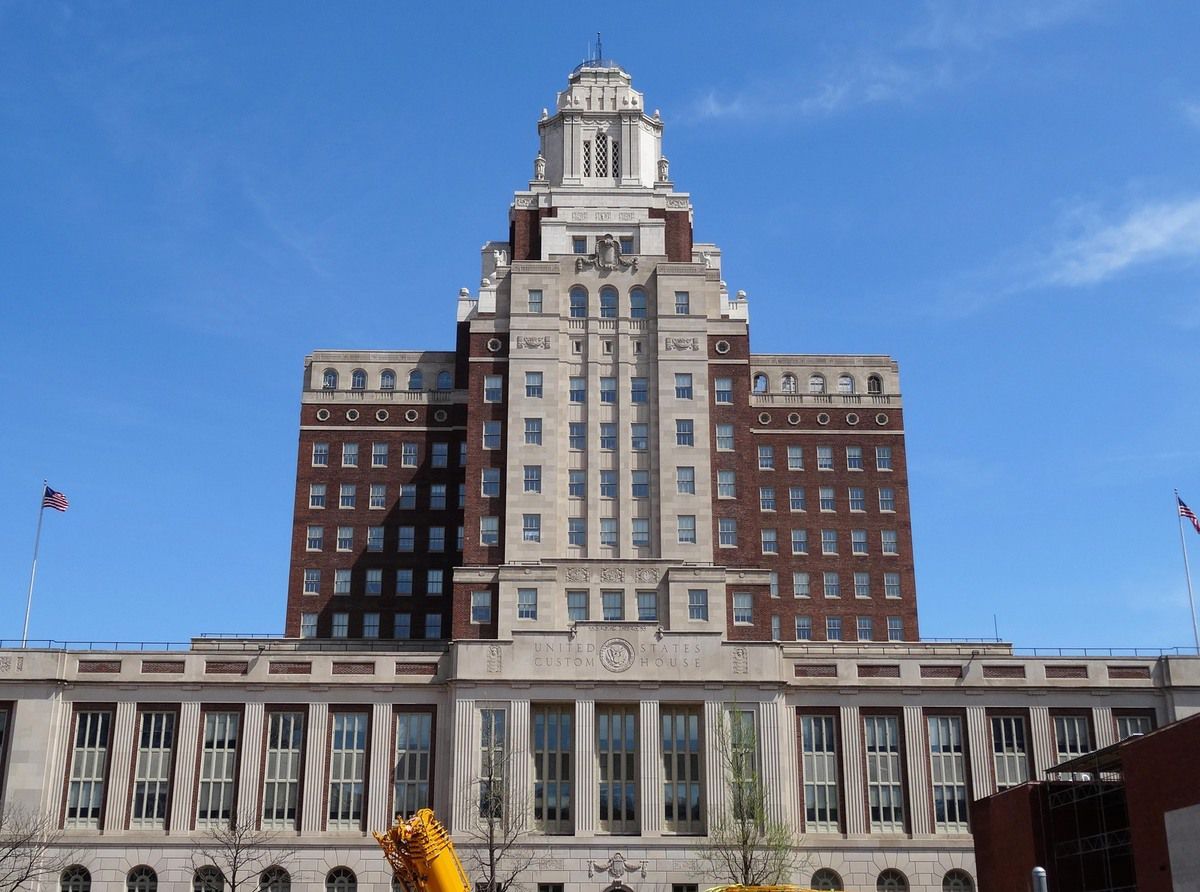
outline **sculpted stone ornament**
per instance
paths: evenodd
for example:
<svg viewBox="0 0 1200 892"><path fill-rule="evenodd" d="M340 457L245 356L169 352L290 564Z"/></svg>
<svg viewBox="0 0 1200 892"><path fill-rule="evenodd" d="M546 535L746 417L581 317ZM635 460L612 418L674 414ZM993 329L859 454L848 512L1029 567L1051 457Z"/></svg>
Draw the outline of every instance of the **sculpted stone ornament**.
<svg viewBox="0 0 1200 892"><path fill-rule="evenodd" d="M501 648L497 645L492 645L488 647L487 658L487 671L494 674L502 672L502 653Z"/></svg>
<svg viewBox="0 0 1200 892"><path fill-rule="evenodd" d="M628 872L639 872L641 877L645 879L646 873L644 861L627 861L621 853L617 852L606 862L602 863L588 860L588 876L592 877L597 873L605 873L614 880L616 886Z"/></svg>
<svg viewBox="0 0 1200 892"><path fill-rule="evenodd" d="M632 646L629 642L619 638L614 638L604 641L599 650L599 659L602 666L610 672L623 672L629 669L634 661L634 651Z"/></svg>
<svg viewBox="0 0 1200 892"><path fill-rule="evenodd" d="M658 582L658 570L653 568L639 568L636 572L636 582Z"/></svg>
<svg viewBox="0 0 1200 892"><path fill-rule="evenodd" d="M698 338L675 337L666 337L664 340L664 351L695 351L699 349L699 342Z"/></svg>
<svg viewBox="0 0 1200 892"><path fill-rule="evenodd" d="M539 153L535 159L534 164L534 179L537 181L544 181L546 178L546 159Z"/></svg>
<svg viewBox="0 0 1200 892"><path fill-rule="evenodd" d="M540 349L549 350L551 346L551 338L548 336L532 337L526 336L517 336L515 339L515 347L518 349Z"/></svg>
<svg viewBox="0 0 1200 892"><path fill-rule="evenodd" d="M607 567L600 570L600 579L604 582L622 582L626 579L623 568L617 567Z"/></svg>
<svg viewBox="0 0 1200 892"><path fill-rule="evenodd" d="M588 257L579 257L576 261L576 271L581 272L588 269L596 269L605 271L624 270L629 270L636 273L638 268L638 261L636 257L632 260L626 260L621 256L620 241L611 234L606 234L596 240L596 251Z"/></svg>
<svg viewBox="0 0 1200 892"><path fill-rule="evenodd" d="M566 581L581 582L585 582L589 580L589 570L585 567L571 567L566 569L565 574Z"/></svg>
<svg viewBox="0 0 1200 892"><path fill-rule="evenodd" d="M665 156L661 156L657 163L658 181L661 182L669 182L669 161Z"/></svg>

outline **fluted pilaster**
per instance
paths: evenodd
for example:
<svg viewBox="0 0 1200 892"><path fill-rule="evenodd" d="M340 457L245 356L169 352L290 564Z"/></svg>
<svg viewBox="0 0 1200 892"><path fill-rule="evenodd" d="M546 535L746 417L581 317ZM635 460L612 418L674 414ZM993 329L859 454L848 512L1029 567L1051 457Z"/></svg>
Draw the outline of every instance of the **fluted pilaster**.
<svg viewBox="0 0 1200 892"><path fill-rule="evenodd" d="M200 743L201 733L201 710L199 701L185 701L180 704L177 732L175 741L176 749L174 756L175 769L172 782L169 830L174 833L188 832L195 807L197 750Z"/></svg>
<svg viewBox="0 0 1200 892"><path fill-rule="evenodd" d="M1099 749L1117 742L1113 713L1110 707L1095 707L1093 711L1092 718L1095 737L1095 747Z"/></svg>
<svg viewBox="0 0 1200 892"><path fill-rule="evenodd" d="M309 709L305 742L305 763L301 825L302 832L306 834L321 832L325 823L323 807L325 801L326 771L329 737L329 707L327 703L312 703Z"/></svg>
<svg viewBox="0 0 1200 892"><path fill-rule="evenodd" d="M972 798L978 799L996 792L992 769L992 748L989 721L984 707L970 706L966 710L967 747L970 761Z"/></svg>
<svg viewBox="0 0 1200 892"><path fill-rule="evenodd" d="M394 756L393 733L394 717L392 704L388 702L377 702L372 705L370 751L367 797L367 829L371 831L381 831L392 824L393 798L391 787L392 764Z"/></svg>
<svg viewBox="0 0 1200 892"><path fill-rule="evenodd" d="M237 813L241 822L255 822L258 816L259 795L262 785L262 758L265 729L265 713L264 704L260 702L250 702L244 706L239 744L240 749L239 780L237 800Z"/></svg>
<svg viewBox="0 0 1200 892"><path fill-rule="evenodd" d="M1030 726L1032 749L1031 756L1033 763L1031 767L1031 779L1044 780L1046 769L1053 766L1057 760L1053 726L1048 707L1030 707Z"/></svg>
<svg viewBox="0 0 1200 892"><path fill-rule="evenodd" d="M727 782L725 766L726 748L723 707L722 702L709 700L704 703L705 765L705 785L707 797L707 812L709 828L726 813L728 799Z"/></svg>
<svg viewBox="0 0 1200 892"><path fill-rule="evenodd" d="M656 836L661 834L663 818L662 783L662 762L660 756L660 703L656 700L641 701L639 719L639 757L641 772L641 806L640 823L642 836Z"/></svg>
<svg viewBox="0 0 1200 892"><path fill-rule="evenodd" d="M475 773L474 767L478 748L478 727L475 721L475 700L458 700L455 704L455 715L453 733L453 764L450 772L453 825L450 829L460 831L471 825L473 817L477 817L477 808L473 809L472 783Z"/></svg>
<svg viewBox="0 0 1200 892"><path fill-rule="evenodd" d="M861 726L859 710L857 706L844 706L839 708L840 732L842 747L842 760L841 769L843 777L845 824L847 834L866 834L866 818L864 802L865 786L863 772L863 760Z"/></svg>
<svg viewBox="0 0 1200 892"><path fill-rule="evenodd" d="M595 700L576 700L575 713L575 799L576 833L580 835L594 833L598 822L597 783L597 769L595 755Z"/></svg>
<svg viewBox="0 0 1200 892"><path fill-rule="evenodd" d="M507 760L509 792L509 805L513 817L520 820L519 826L533 827L533 791L531 765L531 748L532 736L531 729L530 704L528 699L511 700L509 714L509 738L506 743L508 756Z"/></svg>
<svg viewBox="0 0 1200 892"><path fill-rule="evenodd" d="M761 742L760 748L763 770L761 775L768 791L767 804L769 817L785 826L800 829L799 812L796 731L794 712L786 706L782 696L778 696L760 705Z"/></svg>
<svg viewBox="0 0 1200 892"><path fill-rule="evenodd" d="M104 821L105 828L111 830L125 828L127 821L131 769L136 742L137 704L128 700L116 703L109 756L109 772Z"/></svg>
<svg viewBox="0 0 1200 892"><path fill-rule="evenodd" d="M908 778L907 790L908 796L907 810L910 830L915 836L932 833L930 775L927 740L922 709L917 706L904 706L903 713L905 768Z"/></svg>

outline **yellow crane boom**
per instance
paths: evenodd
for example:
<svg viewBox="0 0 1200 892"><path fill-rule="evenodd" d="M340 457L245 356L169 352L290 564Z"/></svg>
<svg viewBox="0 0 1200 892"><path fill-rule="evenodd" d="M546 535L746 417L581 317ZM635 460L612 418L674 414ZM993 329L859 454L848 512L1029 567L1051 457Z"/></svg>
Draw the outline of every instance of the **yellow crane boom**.
<svg viewBox="0 0 1200 892"><path fill-rule="evenodd" d="M410 819L397 818L393 826L383 833L373 833L397 879L407 892L472 892L467 876L447 830L429 808L419 809Z"/></svg>

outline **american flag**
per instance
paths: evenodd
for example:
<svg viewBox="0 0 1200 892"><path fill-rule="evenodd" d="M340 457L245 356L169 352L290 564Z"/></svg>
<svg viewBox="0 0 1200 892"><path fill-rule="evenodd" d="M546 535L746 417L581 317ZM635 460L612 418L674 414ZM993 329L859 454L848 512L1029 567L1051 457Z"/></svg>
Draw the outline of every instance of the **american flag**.
<svg viewBox="0 0 1200 892"><path fill-rule="evenodd" d="M48 486L45 486L42 504L43 508L51 508L64 513L69 508L69 503L67 497L62 493L54 490Z"/></svg>
<svg viewBox="0 0 1200 892"><path fill-rule="evenodd" d="M1200 533L1200 523L1195 512L1177 496L1178 508L1178 512L1180 516L1186 518L1190 521L1197 532Z"/></svg>

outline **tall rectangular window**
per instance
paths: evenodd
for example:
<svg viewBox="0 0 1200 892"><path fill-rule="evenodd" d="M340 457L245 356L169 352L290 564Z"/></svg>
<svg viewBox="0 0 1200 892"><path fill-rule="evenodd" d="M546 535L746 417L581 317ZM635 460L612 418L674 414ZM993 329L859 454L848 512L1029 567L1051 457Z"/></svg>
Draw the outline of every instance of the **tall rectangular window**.
<svg viewBox="0 0 1200 892"><path fill-rule="evenodd" d="M415 549L415 527L405 525L397 528L397 552L413 552Z"/></svg>
<svg viewBox="0 0 1200 892"><path fill-rule="evenodd" d="M694 621L707 621L709 617L708 606L708 591L705 589L688 589L688 619Z"/></svg>
<svg viewBox="0 0 1200 892"><path fill-rule="evenodd" d="M832 512L836 510L835 493L833 486L823 486L818 489L819 499L819 509L824 512Z"/></svg>
<svg viewBox="0 0 1200 892"><path fill-rule="evenodd" d="M893 488L889 487L881 487L878 491L879 510L882 512L895 512L895 493Z"/></svg>
<svg viewBox="0 0 1200 892"><path fill-rule="evenodd" d="M361 827L363 815L364 787L368 714L355 712L334 712L331 718L330 765L328 807L328 825L330 829L357 829Z"/></svg>
<svg viewBox="0 0 1200 892"><path fill-rule="evenodd" d="M480 519L480 544L490 546L499 545L499 518L494 516L487 516Z"/></svg>
<svg viewBox="0 0 1200 892"><path fill-rule="evenodd" d="M631 518L631 539L633 547L648 547L650 543L650 535L649 518L635 518ZM615 545L615 535L613 543Z"/></svg>
<svg viewBox="0 0 1200 892"><path fill-rule="evenodd" d="M325 508L327 497L327 485L323 483L314 483L310 484L309 503L309 508Z"/></svg>
<svg viewBox="0 0 1200 892"><path fill-rule="evenodd" d="M871 617L863 617L861 616L857 618L856 624L857 640L862 641L873 641L873 621Z"/></svg>
<svg viewBox="0 0 1200 892"><path fill-rule="evenodd" d="M579 469L569 469L568 496L571 498L576 498L583 499L586 495L586 487L587 475L585 470Z"/></svg>
<svg viewBox="0 0 1200 892"><path fill-rule="evenodd" d="M636 707L598 705L595 710L597 737L596 753L599 764L599 781L598 800L600 829L609 833L629 835L638 833L638 782L639 778L637 712Z"/></svg>
<svg viewBox="0 0 1200 892"><path fill-rule="evenodd" d="M264 828L289 829L297 826L300 779L304 733L304 714L300 712L268 712L266 751L263 773L264 787L262 819Z"/></svg>
<svg viewBox="0 0 1200 892"><path fill-rule="evenodd" d="M522 522L522 540L528 542L541 542L541 514L524 514Z"/></svg>
<svg viewBox="0 0 1200 892"><path fill-rule="evenodd" d="M584 403L586 400L586 377L569 377L569 401L573 403Z"/></svg>
<svg viewBox="0 0 1200 892"><path fill-rule="evenodd" d="M812 621L810 616L804 616L798 615L795 619L796 641L805 641L812 640Z"/></svg>
<svg viewBox="0 0 1200 892"><path fill-rule="evenodd" d="M571 834L574 828L573 811L574 801L573 792L573 709L570 705L556 705L533 706L531 711L534 769L534 795L533 808L535 825L541 832L551 834Z"/></svg>
<svg viewBox="0 0 1200 892"><path fill-rule="evenodd" d="M74 741L72 749L66 810L66 827L99 829L105 799L105 786L112 714L106 711L81 711L75 715Z"/></svg>
<svg viewBox="0 0 1200 892"><path fill-rule="evenodd" d="M791 550L793 554L807 554L808 550L808 534L806 529L793 529L791 532Z"/></svg>
<svg viewBox="0 0 1200 892"><path fill-rule="evenodd" d="M504 709L485 708L480 710L481 731L480 736L480 751L479 814L481 818L503 819L506 786L507 715Z"/></svg>
<svg viewBox="0 0 1200 892"><path fill-rule="evenodd" d="M695 515L679 515L677 518L678 542L682 544L695 544L697 541L696 526L696 519Z"/></svg>
<svg viewBox="0 0 1200 892"><path fill-rule="evenodd" d="M329 456L329 444L324 442L314 442L312 446L312 467L327 467Z"/></svg>
<svg viewBox="0 0 1200 892"><path fill-rule="evenodd" d="M778 554L779 549L778 544L777 531L773 528L765 528L760 531L762 554Z"/></svg>
<svg viewBox="0 0 1200 892"><path fill-rule="evenodd" d="M733 621L735 625L748 625L753 624L752 597L750 593L734 593L732 598L733 602Z"/></svg>
<svg viewBox="0 0 1200 892"><path fill-rule="evenodd" d="M499 497L501 490L500 468L483 468L481 471L481 493L484 497L491 498Z"/></svg>
<svg viewBox="0 0 1200 892"><path fill-rule="evenodd" d="M718 545L721 547L737 547L737 526L736 519L732 518L718 518Z"/></svg>
<svg viewBox="0 0 1200 892"><path fill-rule="evenodd" d="M599 425L599 448L604 451L615 451L617 447L617 427L616 423L602 422Z"/></svg>
<svg viewBox="0 0 1200 892"><path fill-rule="evenodd" d="M898 555L897 533L893 530L883 530L881 533L881 550L884 555Z"/></svg>
<svg viewBox="0 0 1200 892"><path fill-rule="evenodd" d="M636 596L638 616L638 620L642 622L652 622L656 621L658 617L657 604L658 596L657 591L650 590L648 591L637 591Z"/></svg>
<svg viewBox="0 0 1200 892"><path fill-rule="evenodd" d="M759 487L759 493L760 511L775 511L776 507L775 488L767 486L765 487Z"/></svg>
<svg viewBox="0 0 1200 892"><path fill-rule="evenodd" d="M793 595L797 598L807 598L811 596L811 589L810 574L806 571L795 571L793 574Z"/></svg>
<svg viewBox="0 0 1200 892"><path fill-rule="evenodd" d="M523 491L527 493L541 493L542 489L542 469L540 465L525 465L523 473Z"/></svg>
<svg viewBox="0 0 1200 892"><path fill-rule="evenodd" d="M323 536L324 530L323 526L313 526L309 525L307 529L306 550L311 551L320 551L323 547Z"/></svg>
<svg viewBox="0 0 1200 892"><path fill-rule="evenodd" d="M412 638L412 618L410 613L395 613L393 628L393 637L398 640L406 640Z"/></svg>
<svg viewBox="0 0 1200 892"><path fill-rule="evenodd" d="M610 499L615 499L618 494L618 489L617 472L614 470L601 470L599 473L599 493L601 498Z"/></svg>
<svg viewBox="0 0 1200 892"><path fill-rule="evenodd" d="M889 616L887 619L888 633L888 641L904 641L903 625L902 618L897 616Z"/></svg>
<svg viewBox="0 0 1200 892"><path fill-rule="evenodd" d="M664 706L660 710L664 822L664 829L679 834L699 835L704 832L701 804L704 779L704 769L701 750L700 710L694 707Z"/></svg>
<svg viewBox="0 0 1200 892"><path fill-rule="evenodd" d="M496 450L501 448L501 426L503 424L499 421L484 421L482 428L482 448L485 450Z"/></svg>
<svg viewBox="0 0 1200 892"><path fill-rule="evenodd" d="M538 613L538 601L536 588L519 588L517 594L517 619L536 620Z"/></svg>
<svg viewBox="0 0 1200 892"><path fill-rule="evenodd" d="M539 289L532 289L527 292L527 309L529 313L539 314L543 312L543 292Z"/></svg>
<svg viewBox="0 0 1200 892"><path fill-rule="evenodd" d="M1090 723L1087 715L1059 715L1054 717L1055 740L1058 760L1063 761L1091 752L1094 748L1092 743Z"/></svg>
<svg viewBox="0 0 1200 892"><path fill-rule="evenodd" d="M871 831L904 832L904 811L901 772L902 757L900 748L898 719L894 716L863 716L870 827Z"/></svg>
<svg viewBox="0 0 1200 892"><path fill-rule="evenodd" d="M317 613L301 613L300 636L303 639L315 638L317 633Z"/></svg>
<svg viewBox="0 0 1200 892"><path fill-rule="evenodd" d="M794 486L789 488L789 510L793 512L806 512L806 500L805 489L802 487Z"/></svg>
<svg viewBox="0 0 1200 892"><path fill-rule="evenodd" d="M693 399L693 377L691 373L675 373L674 377L675 381L675 395L676 399L689 400Z"/></svg>
<svg viewBox="0 0 1200 892"><path fill-rule="evenodd" d="M895 572L886 572L884 575L884 593L886 598L901 598L901 593L900 574Z"/></svg>
<svg viewBox="0 0 1200 892"><path fill-rule="evenodd" d="M604 403L616 403L617 386L615 377L601 377L599 381L600 402Z"/></svg>
<svg viewBox="0 0 1200 892"><path fill-rule="evenodd" d="M161 829L165 828L170 788L170 778L176 719L175 712L157 711L141 712L130 821L131 827Z"/></svg>
<svg viewBox="0 0 1200 892"><path fill-rule="evenodd" d="M823 584L824 596L827 598L840 598L841 593L840 588L840 577L838 573L834 571L825 571L823 574Z"/></svg>
<svg viewBox="0 0 1200 892"><path fill-rule="evenodd" d="M492 598L491 591L475 591L471 593L471 624L486 624L491 622L492 608Z"/></svg>
<svg viewBox="0 0 1200 892"><path fill-rule="evenodd" d="M832 447L826 446L817 446L817 466L818 470L833 470L833 452Z"/></svg>
<svg viewBox="0 0 1200 892"><path fill-rule="evenodd" d="M444 570L439 568L431 568L426 571L426 594L433 596L437 596L443 594L444 579Z"/></svg>
<svg viewBox="0 0 1200 892"><path fill-rule="evenodd" d="M631 473L631 497L637 499L648 498L650 494L650 486L649 471L645 470L633 470Z"/></svg>
<svg viewBox="0 0 1200 892"><path fill-rule="evenodd" d="M1147 734L1154 730L1152 717L1148 715L1121 715L1116 717L1117 740L1121 741L1136 735Z"/></svg>
<svg viewBox="0 0 1200 892"><path fill-rule="evenodd" d="M821 532L821 548L822 554L829 555L836 555L838 552L838 535L836 530L823 529Z"/></svg>
<svg viewBox="0 0 1200 892"><path fill-rule="evenodd" d="M442 636L442 613L430 613L425 616L424 637L427 640L440 640Z"/></svg>
<svg viewBox="0 0 1200 892"><path fill-rule="evenodd" d="M759 782L761 767L759 757L755 710L728 706L724 711L728 738L728 752L729 768L732 779L730 786L730 812L735 822L759 819L760 797L762 788Z"/></svg>
<svg viewBox="0 0 1200 892"><path fill-rule="evenodd" d="M431 772L432 714L427 712L400 712L396 714L395 733L393 817L411 817L417 810L431 805Z"/></svg>
<svg viewBox="0 0 1200 892"><path fill-rule="evenodd" d="M718 498L736 498L736 473L732 470L718 470L717 475L717 492Z"/></svg>
<svg viewBox="0 0 1200 892"><path fill-rule="evenodd" d="M349 614L346 612L334 612L331 617L331 637L338 638L344 638L348 637Z"/></svg>
<svg viewBox="0 0 1200 892"><path fill-rule="evenodd" d="M369 509L376 510L386 509L386 484L371 483L369 487Z"/></svg>
<svg viewBox="0 0 1200 892"><path fill-rule="evenodd" d="M696 490L695 479L695 468L688 466L677 466L676 471L677 492L681 494L695 494Z"/></svg>
<svg viewBox="0 0 1200 892"><path fill-rule="evenodd" d="M648 425L644 423L631 423L631 449L634 451L646 451L648 448Z"/></svg>
<svg viewBox="0 0 1200 892"><path fill-rule="evenodd" d="M568 422L569 442L569 449L576 451L581 451L585 449L586 443L586 423L580 422Z"/></svg>
<svg viewBox="0 0 1200 892"><path fill-rule="evenodd" d="M876 458L876 469L882 471L886 470L892 470L892 450L890 446L875 446Z"/></svg>
<svg viewBox="0 0 1200 892"><path fill-rule="evenodd" d="M674 295L675 311L676 315L686 315L690 314L690 296L689 292L683 291L676 291Z"/></svg>
<svg viewBox="0 0 1200 892"><path fill-rule="evenodd" d="M589 594L587 590L568 590L566 593L568 618L569 622L583 622L589 619Z"/></svg>
<svg viewBox="0 0 1200 892"><path fill-rule="evenodd" d="M433 483L430 488L430 499L429 508L432 510L444 510L447 505L447 484L441 483Z"/></svg>
<svg viewBox="0 0 1200 892"><path fill-rule="evenodd" d="M846 446L847 469L852 470L863 470L863 465L862 448L859 446Z"/></svg>
<svg viewBox="0 0 1200 892"><path fill-rule="evenodd" d="M840 828L839 773L835 717L828 715L800 715L803 784L806 831L836 833Z"/></svg>
<svg viewBox="0 0 1200 892"><path fill-rule="evenodd" d="M732 404L733 400L733 384L731 378L716 378L714 381L714 402L718 404Z"/></svg>
<svg viewBox="0 0 1200 892"><path fill-rule="evenodd" d="M337 527L337 551L351 551L353 547L353 527Z"/></svg>
<svg viewBox="0 0 1200 892"><path fill-rule="evenodd" d="M648 403L648 379L644 377L631 377L631 402L636 403Z"/></svg>
<svg viewBox="0 0 1200 892"><path fill-rule="evenodd" d="M528 398L535 398L539 399L543 397L543 372L539 371L525 371L525 396Z"/></svg>
<svg viewBox="0 0 1200 892"><path fill-rule="evenodd" d="M343 443L342 450L342 467L358 467L359 462L358 458L359 452L357 443Z"/></svg>
<svg viewBox="0 0 1200 892"><path fill-rule="evenodd" d="M774 448L770 445L760 445L757 447L758 459L758 467L762 470L774 470Z"/></svg>
<svg viewBox="0 0 1200 892"><path fill-rule="evenodd" d="M417 467L419 460L419 444L412 442L403 442L401 445L401 467Z"/></svg>
<svg viewBox="0 0 1200 892"><path fill-rule="evenodd" d="M717 424L715 428L716 448L719 451L732 451L734 448L734 433L732 424Z"/></svg>
<svg viewBox="0 0 1200 892"><path fill-rule="evenodd" d="M579 517L568 518L568 545L572 546L581 547L586 545L587 537L587 518Z"/></svg>
<svg viewBox="0 0 1200 892"><path fill-rule="evenodd" d="M1024 783L1029 780L1029 769L1025 720L1022 716L1016 715L991 716L993 762L998 791Z"/></svg>
<svg viewBox="0 0 1200 892"><path fill-rule="evenodd" d="M866 555L868 552L868 535L866 530L857 530L852 530L852 554L859 555Z"/></svg>
<svg viewBox="0 0 1200 892"><path fill-rule="evenodd" d="M618 539L618 523L616 518L600 518L600 546L616 546Z"/></svg>
<svg viewBox="0 0 1200 892"><path fill-rule="evenodd" d="M966 761L962 719L958 716L927 716L935 826L936 830L966 833L968 828L966 766Z"/></svg>
<svg viewBox="0 0 1200 892"><path fill-rule="evenodd" d="M692 419L676 419L676 445L689 447L694 446L694 423Z"/></svg>
<svg viewBox="0 0 1200 892"><path fill-rule="evenodd" d="M625 617L624 612L624 590L602 590L602 608L604 621L623 621Z"/></svg>
<svg viewBox="0 0 1200 892"><path fill-rule="evenodd" d="M791 471L800 471L804 469L803 456L803 447L790 444L787 448L787 453L788 469Z"/></svg>
<svg viewBox="0 0 1200 892"><path fill-rule="evenodd" d="M500 375L485 375L484 380L484 403L500 403L503 399L503 377Z"/></svg>
<svg viewBox="0 0 1200 892"><path fill-rule="evenodd" d="M372 447L372 467L387 467L388 461L388 444L385 442L373 442Z"/></svg>
<svg viewBox="0 0 1200 892"><path fill-rule="evenodd" d="M853 512L861 512L865 511L865 489L861 487L848 487L848 495L849 509Z"/></svg>
<svg viewBox="0 0 1200 892"><path fill-rule="evenodd" d="M365 639L375 639L379 638L380 630L380 614L377 612L364 612L362 623L362 637Z"/></svg>
<svg viewBox="0 0 1200 892"><path fill-rule="evenodd" d="M842 621L840 617L826 617L826 641L840 641L842 638Z"/></svg>
<svg viewBox="0 0 1200 892"><path fill-rule="evenodd" d="M855 598L870 598L870 573L863 571L857 571L853 573L854 589Z"/></svg>
<svg viewBox="0 0 1200 892"><path fill-rule="evenodd" d="M526 445L542 445L542 418L524 418L524 441Z"/></svg>
<svg viewBox="0 0 1200 892"><path fill-rule="evenodd" d="M339 490L339 509L352 509L356 507L356 484L341 484Z"/></svg>
<svg viewBox="0 0 1200 892"><path fill-rule="evenodd" d="M240 717L236 712L210 712L205 714L200 766L197 811L197 823L201 825L229 823L233 816Z"/></svg>

